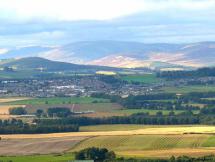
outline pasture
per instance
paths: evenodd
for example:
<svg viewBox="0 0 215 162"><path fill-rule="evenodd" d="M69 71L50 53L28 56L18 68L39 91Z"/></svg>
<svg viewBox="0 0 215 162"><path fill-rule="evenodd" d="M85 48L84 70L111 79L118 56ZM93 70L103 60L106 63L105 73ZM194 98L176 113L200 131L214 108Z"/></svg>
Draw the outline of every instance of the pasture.
<svg viewBox="0 0 215 162"><path fill-rule="evenodd" d="M8 102L4 102L4 104L8 104L23 105L48 105L65 104L72 104L85 103L102 102L109 102L109 100L105 99L96 98L88 97L53 97L51 98L38 98L30 99L15 101Z"/></svg>
<svg viewBox="0 0 215 162"><path fill-rule="evenodd" d="M65 153L67 154L57 154L41 155L37 155L23 156L25 155L21 156L6 156L0 157L0 161L9 162L9 161L16 162L68 162L69 160L73 160L74 158L74 154L70 153Z"/></svg>
<svg viewBox="0 0 215 162"><path fill-rule="evenodd" d="M92 111L93 111L93 113L85 114L81 114L81 116L94 117L105 117L117 115L122 115L119 113L115 113L115 111L119 111L124 108L118 104L112 103L83 103L81 104L60 104L52 105L46 104L48 105L28 105L27 104L26 109L29 114L35 113L37 109L41 109L45 111L47 111L49 107L50 108L54 106L55 107L64 107L68 108L72 111L75 112Z"/></svg>
<svg viewBox="0 0 215 162"><path fill-rule="evenodd" d="M155 74L147 74L137 75L133 74L135 75L129 75L121 76L121 79L129 82L138 82L146 84L155 83L159 82L160 81L162 80L158 78L157 78Z"/></svg>
<svg viewBox="0 0 215 162"><path fill-rule="evenodd" d="M126 116L131 115L137 113L149 113L151 115L156 115L157 112L161 112L164 114L162 115L167 115L171 112L173 111L169 110L158 110L142 109L124 109L122 110L117 110L116 109L115 114L118 114ZM181 113L185 111L183 110L173 110L176 115ZM198 109L197 111L193 111L193 113L196 113L194 114L198 113Z"/></svg>
<svg viewBox="0 0 215 162"><path fill-rule="evenodd" d="M208 92L215 91L215 86L211 85L195 85L193 86L189 85L191 86L187 86L173 87L166 87L162 88L160 92L173 93L181 93L183 94L193 92Z"/></svg>

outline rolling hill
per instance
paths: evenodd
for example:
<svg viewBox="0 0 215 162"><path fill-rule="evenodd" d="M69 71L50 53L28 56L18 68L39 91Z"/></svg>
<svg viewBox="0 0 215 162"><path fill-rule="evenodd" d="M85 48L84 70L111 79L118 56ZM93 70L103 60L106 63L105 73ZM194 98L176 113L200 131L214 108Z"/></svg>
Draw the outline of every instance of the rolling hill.
<svg viewBox="0 0 215 162"><path fill-rule="evenodd" d="M162 68L167 68L190 67L215 66L215 42L205 42L185 44L169 44L163 43L147 44L136 42L110 41L84 41L82 42L77 42L61 46L55 47L42 47L38 46L32 47L26 47L17 49L10 50L5 53L0 55L0 59L16 58L29 57L40 57L45 58L50 60L66 62L78 64L93 65L116 67L120 67L133 68L138 67L161 68L160 65L162 65Z"/></svg>
<svg viewBox="0 0 215 162"><path fill-rule="evenodd" d="M40 70L49 72L58 71L73 71L90 70L94 71L99 70L114 70L112 69L118 70L115 68L100 66L83 65L61 62L57 61L53 61L46 59L38 57L25 57L27 58L14 59L7 61L4 62L0 64L0 67L12 67L13 69L20 70Z"/></svg>

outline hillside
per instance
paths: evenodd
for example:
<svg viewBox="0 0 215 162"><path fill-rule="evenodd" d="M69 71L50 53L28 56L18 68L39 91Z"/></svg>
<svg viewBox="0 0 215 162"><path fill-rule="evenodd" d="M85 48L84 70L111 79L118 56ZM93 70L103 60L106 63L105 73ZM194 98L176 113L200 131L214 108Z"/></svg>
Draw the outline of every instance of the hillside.
<svg viewBox="0 0 215 162"><path fill-rule="evenodd" d="M171 44L161 43L147 44L136 42L110 41L85 41L81 42L77 42L57 47L41 47L37 46L33 47L27 47L16 49L10 50L6 53L0 55L0 59L16 58L29 57L35 56L44 58L56 61L68 62L77 64L94 65L116 67L121 67L132 68L139 67L160 68L176 68L185 66L194 67L211 66L215 65L215 42L205 42L185 44Z"/></svg>
<svg viewBox="0 0 215 162"><path fill-rule="evenodd" d="M21 70L34 70L53 71L73 71L90 70L109 70L114 69L109 67L96 66L84 65L80 65L69 63L61 62L57 61L53 61L46 59L38 57L25 57L27 58L16 59L5 62L1 64L0 63L0 67L13 67L14 69Z"/></svg>

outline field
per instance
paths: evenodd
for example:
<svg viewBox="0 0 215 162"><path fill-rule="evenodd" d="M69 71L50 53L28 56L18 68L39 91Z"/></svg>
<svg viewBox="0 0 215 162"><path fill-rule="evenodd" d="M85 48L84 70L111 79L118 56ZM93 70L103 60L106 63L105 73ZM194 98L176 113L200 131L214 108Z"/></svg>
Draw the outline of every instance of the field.
<svg viewBox="0 0 215 162"><path fill-rule="evenodd" d="M88 147L105 147L116 152L117 156L132 157L145 157L164 158L172 156L170 155L180 156L178 155L200 156L215 153L215 126L182 126L184 125L172 126L126 125L102 125L98 126L93 126L81 127L81 132L65 133L40 134L34 135L35 134L17 135L1 135L0 152L1 155L13 155L18 157L0 157L0 160L14 160L14 162L20 162L24 157L21 155L29 155L41 153L51 155L42 155L26 156L25 160L33 158L37 159L41 159L42 162L66 160L71 159L73 152ZM62 152L66 153L61 156L57 156L54 154Z"/></svg>
<svg viewBox="0 0 215 162"><path fill-rule="evenodd" d="M166 115L170 113L172 111L168 110L157 110L141 109L126 109L122 110L114 111L117 113L115 114L128 115L129 115L137 113L149 113L151 115L156 115L157 112L162 112L164 116L165 115ZM174 110L175 115L176 114L179 114L185 111L181 110ZM193 113L196 113L194 114L198 113L198 109L197 111L193 111Z"/></svg>
<svg viewBox="0 0 215 162"><path fill-rule="evenodd" d="M215 126L166 126L143 126L142 128L138 129L129 130L130 125L123 125L125 128L127 130L110 131L112 130L106 131L100 131L82 132L60 133L40 134L25 134L1 135L2 139L26 139L39 138L37 139L44 138L50 138L69 137L81 137L100 136L112 136L131 135L175 135L194 134L208 134L212 135L215 134ZM109 129L107 124L107 130ZM122 125L119 125L120 128Z"/></svg>
<svg viewBox="0 0 215 162"><path fill-rule="evenodd" d="M81 149L94 146L97 147L104 147L114 151L119 155L126 155L126 152L129 152L131 156L133 152L134 156L136 153L141 151L143 152L142 157L148 157L147 152L148 151L152 153L153 150L154 152L153 158L154 157L155 157L158 151L177 149L181 150L184 148L196 149L200 148L203 149L207 143L210 143L210 138L214 139L215 137L214 136L202 135L134 135L132 136L104 136L94 137L86 140L75 146L72 150L73 151L81 150ZM160 157L164 157L171 156L170 154L160 154ZM215 153L215 148L211 150ZM215 146L213 142L213 144L211 148Z"/></svg>
<svg viewBox="0 0 215 162"><path fill-rule="evenodd" d="M12 104L13 105L8 104L10 105L4 104L8 102L20 101L25 99L29 99L27 98L21 98L15 97L13 98L0 98L0 119L6 119L14 117L17 117L15 116L9 115L9 109L11 108L23 106L24 105L14 105Z"/></svg>
<svg viewBox="0 0 215 162"><path fill-rule="evenodd" d="M165 87L161 89L161 92L174 93L180 93L184 94L182 93L198 92L206 92L215 91L215 86L200 85L196 85L194 86L189 86L173 87Z"/></svg>
<svg viewBox="0 0 215 162"><path fill-rule="evenodd" d="M123 115L123 113L114 113L121 110L122 108L119 104L111 103L82 103L80 104L58 104L54 105L56 107L65 107L70 109L75 112L89 111L93 111L93 113L85 114L80 115L82 116L95 117L105 117L117 115ZM36 112L37 109L43 109L45 112L49 108L53 107L53 105L52 105L46 104L48 105L27 105L26 108L27 112L31 114Z"/></svg>
<svg viewBox="0 0 215 162"><path fill-rule="evenodd" d="M70 160L74 159L74 154L69 153L67 154L57 154L43 155L39 155L23 156L15 156L9 157L11 156L0 157L0 161L1 160L5 162L10 162L8 161L17 162L68 162Z"/></svg>
<svg viewBox="0 0 215 162"><path fill-rule="evenodd" d="M161 111L165 116L171 112L170 110L156 110L138 109L126 109L121 106L121 105L114 103L91 103L85 104L87 103L83 103L81 104L63 104L55 105L55 107L66 107L76 112L85 111L91 110L89 111L94 111L94 113L87 114L83 114L82 116L95 117L100 117L119 116L127 116L136 113L148 113L151 115L155 115L156 113ZM46 110L53 106L48 104L49 105L28 105L27 104L26 109L31 115L31 113L35 113L37 109L41 109ZM175 114L178 114L184 112L183 110L174 110ZM193 111L194 113L198 113L198 111Z"/></svg>
<svg viewBox="0 0 215 162"><path fill-rule="evenodd" d="M159 79L154 75L156 74L144 74L140 75L130 75L122 76L121 79L129 82L138 82L148 84L152 83L156 83L160 81L160 79Z"/></svg>
<svg viewBox="0 0 215 162"><path fill-rule="evenodd" d="M81 103L85 103L102 102L110 102L106 99L101 99L89 97L54 97L52 98L38 98L30 99L15 101L8 102L4 102L4 104L8 104L23 105L48 105L65 104L70 104Z"/></svg>
<svg viewBox="0 0 215 162"><path fill-rule="evenodd" d="M88 126L84 126L80 127L80 131L83 132L88 132L103 131L125 131L130 130L143 129L148 127L144 125L126 124L116 124L114 125L104 125ZM147 126L150 127L154 127L152 126Z"/></svg>
<svg viewBox="0 0 215 162"><path fill-rule="evenodd" d="M54 98L1 98L0 101L0 119L5 119L13 117L7 114L9 114L9 109L15 107L25 106L26 110L27 110L28 114L33 114L35 113L37 109L43 109L45 112L48 108L55 107L65 107L70 108L72 111L77 112L87 111L91 111L94 113L81 114L81 116L94 117L100 117L121 116L127 116L136 113L148 113L151 115L155 115L156 113L160 111L165 115L170 113L170 111L168 110L159 110L137 109L126 109L124 108L120 105L116 103L110 103L109 100L105 99L101 99L89 97L56 97ZM183 112L184 111L178 110L174 110L175 114L178 114ZM194 113L198 113L198 111L193 111Z"/></svg>
<svg viewBox="0 0 215 162"><path fill-rule="evenodd" d="M3 103L7 102L11 102L15 101L26 100L30 98L20 97L11 97L9 98L0 98L0 104Z"/></svg>
<svg viewBox="0 0 215 162"><path fill-rule="evenodd" d="M170 155L180 156L178 155L200 156L207 155L215 153L215 137L213 132L212 127L204 126L199 127L193 126L158 126L124 125L105 125L103 126L90 126L82 127L80 131L108 131L106 130L115 131L124 131L129 130L133 131L133 135L126 135L126 132L122 135L116 135L98 136L90 138L81 142L72 149L70 150L73 152L85 148L94 146L99 147L105 147L115 151L118 156L133 157L158 157L164 158L172 156ZM141 135L140 131L146 133Z"/></svg>
<svg viewBox="0 0 215 162"><path fill-rule="evenodd" d="M67 137L62 137L60 138L49 138L33 139L35 138L29 139L24 139L26 140L20 139L2 139L0 143L0 156L7 156L11 155L15 156L16 155L27 155L42 154L46 154L61 153L71 148L77 144L79 142L87 138L88 137L71 137L73 138Z"/></svg>

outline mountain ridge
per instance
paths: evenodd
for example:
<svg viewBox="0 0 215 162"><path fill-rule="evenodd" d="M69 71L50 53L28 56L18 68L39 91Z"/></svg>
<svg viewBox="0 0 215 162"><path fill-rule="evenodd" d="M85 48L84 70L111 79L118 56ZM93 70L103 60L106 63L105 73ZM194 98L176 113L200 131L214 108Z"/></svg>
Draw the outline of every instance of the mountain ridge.
<svg viewBox="0 0 215 162"><path fill-rule="evenodd" d="M210 41L206 42L202 42L182 44L160 43L155 43L149 44L138 42L116 41L106 40L101 41L88 41L76 42L57 47L40 47L30 47L34 50L30 53L29 49L23 48L23 56L20 48L19 51L14 50L0 55L0 59L16 57L20 58L21 56L26 57L32 56L45 58L50 60L66 62L78 64L90 65L107 66L113 67L128 68L144 67L155 68L152 66L154 62L160 62L180 66L200 67L207 66L215 66L215 42Z"/></svg>
<svg viewBox="0 0 215 162"><path fill-rule="evenodd" d="M63 62L58 61L54 61L43 58L37 57L26 57L24 58L14 59L3 62L0 65L0 67L12 67L13 69L20 70L33 70L52 71L70 71L75 70L73 71L86 70L111 70L113 69L118 70L115 68L102 66L86 65L81 65Z"/></svg>

